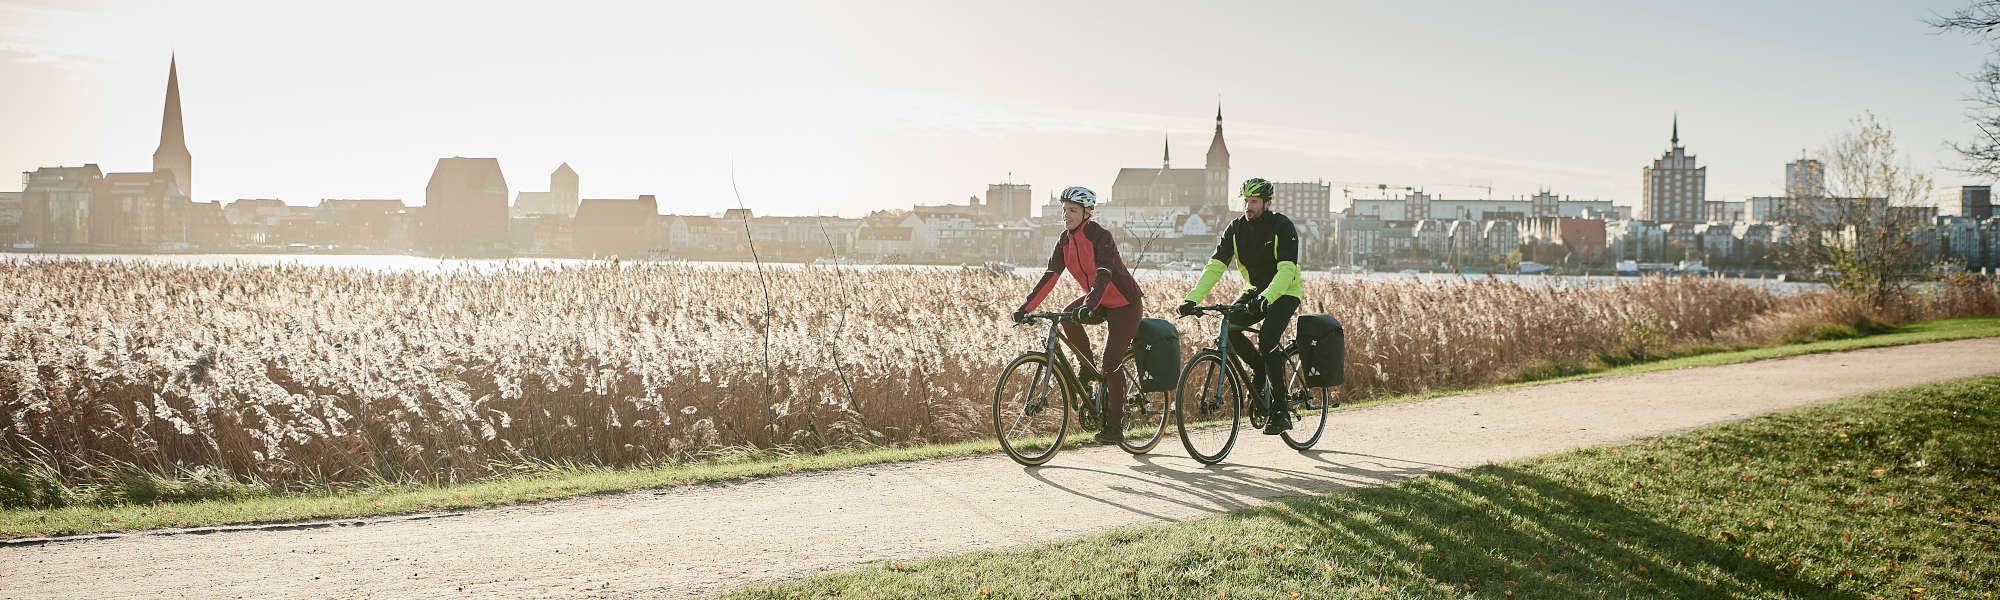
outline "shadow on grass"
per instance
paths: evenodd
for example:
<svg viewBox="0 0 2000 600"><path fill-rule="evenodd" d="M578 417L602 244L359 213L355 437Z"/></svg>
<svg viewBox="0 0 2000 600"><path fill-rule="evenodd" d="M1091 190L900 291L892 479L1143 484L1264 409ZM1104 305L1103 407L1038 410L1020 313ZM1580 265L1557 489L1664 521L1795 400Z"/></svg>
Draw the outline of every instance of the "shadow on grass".
<svg viewBox="0 0 2000 600"><path fill-rule="evenodd" d="M1623 597L1730 598L1784 597L1846 599L1862 597L1800 581L1777 566L1752 557L1728 540L1694 535L1625 507L1616 502L1518 468L1491 465L1461 473L1439 473L1397 486L1362 489L1338 496L1288 503L1289 510L1266 513L1295 527L1309 528L1322 544L1339 548L1334 559L1394 556L1399 560L1381 562L1381 577L1418 587L1439 585L1522 598Z"/></svg>

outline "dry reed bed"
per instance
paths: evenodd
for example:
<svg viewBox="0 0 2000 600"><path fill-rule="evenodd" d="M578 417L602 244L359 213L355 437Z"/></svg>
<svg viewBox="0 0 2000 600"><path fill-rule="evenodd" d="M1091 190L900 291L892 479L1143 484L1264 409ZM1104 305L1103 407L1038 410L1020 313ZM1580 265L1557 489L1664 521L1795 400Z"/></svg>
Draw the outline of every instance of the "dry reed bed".
<svg viewBox="0 0 2000 600"><path fill-rule="evenodd" d="M1013 327L1005 317L1027 292L1028 280L981 271L772 269L768 393L765 388L764 303L756 270L653 264L580 268L434 273L291 267L189 267L89 261L0 263L0 461L44 460L68 477L85 478L110 466L172 475L198 468L261 481L454 480L490 475L507 464L542 461L618 466L687 458L704 449L740 445L801 447L955 441L988 435L985 413L992 380L1006 360L1037 343L1041 328ZM1485 280L1440 282L1309 280L1309 310L1336 315L1349 326L1349 399L1492 382L1536 362L1708 343L1769 343L1804 324L1841 321L1859 312L1830 293L1783 295L1712 279L1639 280L1616 286L1544 287ZM1190 274L1158 274L1141 279L1149 314L1164 315L1192 283ZM1189 350L1208 341L1214 322L1177 319ZM1991 283L1981 283L1969 302L1993 313Z"/></svg>

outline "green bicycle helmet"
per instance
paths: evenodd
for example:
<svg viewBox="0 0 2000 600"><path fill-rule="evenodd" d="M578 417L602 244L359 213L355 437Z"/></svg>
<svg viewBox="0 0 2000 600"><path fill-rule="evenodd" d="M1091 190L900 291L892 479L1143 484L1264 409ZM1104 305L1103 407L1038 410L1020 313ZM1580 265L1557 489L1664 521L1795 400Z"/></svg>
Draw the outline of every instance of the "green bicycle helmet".
<svg viewBox="0 0 2000 600"><path fill-rule="evenodd" d="M1253 178L1245 181L1242 185L1240 193L1241 196L1254 196L1269 199L1274 196L1275 188L1274 184L1262 178Z"/></svg>

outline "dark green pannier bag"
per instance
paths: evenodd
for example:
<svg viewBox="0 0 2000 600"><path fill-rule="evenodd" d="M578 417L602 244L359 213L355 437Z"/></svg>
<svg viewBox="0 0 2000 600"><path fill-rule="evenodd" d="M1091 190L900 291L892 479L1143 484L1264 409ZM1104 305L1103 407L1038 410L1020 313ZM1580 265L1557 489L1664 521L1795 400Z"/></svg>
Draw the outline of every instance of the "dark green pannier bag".
<svg viewBox="0 0 2000 600"><path fill-rule="evenodd" d="M1298 317L1297 328L1303 378L1307 386L1316 387L1338 386L1344 382L1344 329L1338 321L1329 315L1305 315Z"/></svg>
<svg viewBox="0 0 2000 600"><path fill-rule="evenodd" d="M1136 353L1138 369L1136 386L1143 392L1166 392L1176 388L1181 366L1180 340L1178 331L1170 321L1156 318L1142 318L1131 345L1132 351Z"/></svg>

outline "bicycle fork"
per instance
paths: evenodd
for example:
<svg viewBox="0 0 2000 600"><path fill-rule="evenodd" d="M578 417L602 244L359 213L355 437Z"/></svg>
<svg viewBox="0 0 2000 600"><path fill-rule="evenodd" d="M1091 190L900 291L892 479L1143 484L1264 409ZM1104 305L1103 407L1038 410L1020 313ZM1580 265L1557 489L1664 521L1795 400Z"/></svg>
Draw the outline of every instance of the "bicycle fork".
<svg viewBox="0 0 2000 600"><path fill-rule="evenodd" d="M1024 406L1024 413L1032 416L1037 414L1046 407L1048 390L1042 386L1047 380L1046 378L1053 376L1052 369L1048 364L1037 365L1037 371L1031 385L1032 394L1029 400Z"/></svg>

